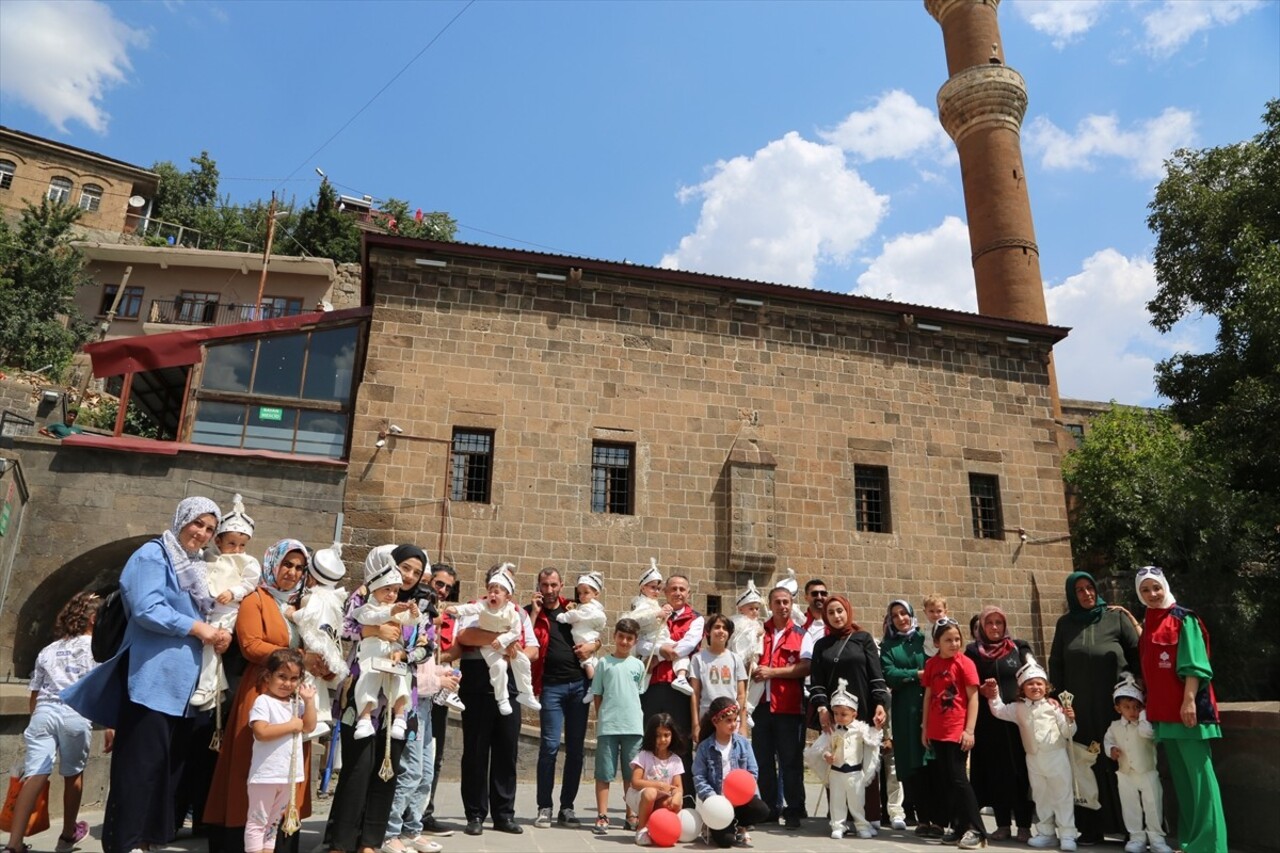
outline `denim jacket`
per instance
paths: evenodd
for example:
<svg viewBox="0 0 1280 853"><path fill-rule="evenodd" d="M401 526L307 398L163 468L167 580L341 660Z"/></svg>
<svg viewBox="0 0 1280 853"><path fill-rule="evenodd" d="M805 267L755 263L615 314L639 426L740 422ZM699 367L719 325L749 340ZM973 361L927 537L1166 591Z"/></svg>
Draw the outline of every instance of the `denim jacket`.
<svg viewBox="0 0 1280 853"><path fill-rule="evenodd" d="M693 762L693 777L696 794L699 801L722 792L723 784L723 770L715 736L712 735L699 743L696 749ZM758 777L758 767L750 742L736 731L732 737L730 752L730 764L733 769L745 768L754 776Z"/></svg>

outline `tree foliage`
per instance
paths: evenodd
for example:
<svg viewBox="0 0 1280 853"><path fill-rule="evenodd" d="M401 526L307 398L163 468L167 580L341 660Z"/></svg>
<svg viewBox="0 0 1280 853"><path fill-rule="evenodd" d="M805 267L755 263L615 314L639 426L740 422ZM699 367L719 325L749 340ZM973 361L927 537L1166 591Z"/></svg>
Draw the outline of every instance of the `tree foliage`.
<svg viewBox="0 0 1280 853"><path fill-rule="evenodd" d="M90 327L73 303L77 289L92 282L85 272L85 258L71 243L74 236L70 229L82 213L78 207L46 199L37 204L29 204L22 213L16 230L0 219L0 362L34 370L52 363L55 376L68 364L77 347L88 338Z"/></svg>
<svg viewBox="0 0 1280 853"><path fill-rule="evenodd" d="M315 256L331 258L336 263L357 262L360 258L360 232L353 219L339 210L337 194L327 179L321 183L314 206L304 209L299 216L296 228L290 232L296 243Z"/></svg>

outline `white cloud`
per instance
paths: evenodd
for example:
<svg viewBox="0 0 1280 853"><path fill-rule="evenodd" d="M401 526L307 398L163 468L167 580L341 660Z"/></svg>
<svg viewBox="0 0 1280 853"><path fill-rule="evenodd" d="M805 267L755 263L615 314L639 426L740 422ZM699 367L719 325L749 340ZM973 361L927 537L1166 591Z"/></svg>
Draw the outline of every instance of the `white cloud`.
<svg viewBox="0 0 1280 853"><path fill-rule="evenodd" d="M921 305L976 312L977 306L968 229L964 222L953 216L947 216L937 228L927 232L901 235L885 241L880 254L858 278L855 293L859 295Z"/></svg>
<svg viewBox="0 0 1280 853"><path fill-rule="evenodd" d="M109 117L100 104L108 89L125 81L132 68L128 54L130 48L146 46L146 34L119 21L108 6L99 2L27 2L23 0L5 0L3 25L0 29L0 91L39 112L62 133L69 121L79 121L98 133L105 133Z"/></svg>
<svg viewBox="0 0 1280 853"><path fill-rule="evenodd" d="M1163 162L1175 149L1192 145L1195 138L1195 119L1191 112L1167 107L1158 117L1141 122L1132 129L1122 130L1115 115L1090 115L1079 122L1074 134L1063 131L1042 115L1031 122L1024 135L1028 151L1039 154L1042 166L1047 169L1077 169L1092 170L1098 158L1112 157L1130 161L1136 173L1141 177L1158 178L1164 175Z"/></svg>
<svg viewBox="0 0 1280 853"><path fill-rule="evenodd" d="M1175 52L1186 44L1199 32L1218 26L1228 26L1264 4L1260 0L1166 0L1143 17L1143 25L1147 40L1147 48L1153 55L1166 56Z"/></svg>
<svg viewBox="0 0 1280 853"><path fill-rule="evenodd" d="M942 158L954 158L954 148L932 109L922 106L910 95L900 90L893 90L883 94L870 109L849 114L834 130L820 132L819 137L864 161L883 159L908 159L919 153Z"/></svg>
<svg viewBox="0 0 1280 853"><path fill-rule="evenodd" d="M888 198L877 193L855 170L848 168L839 148L807 141L793 131L750 155L716 163L713 176L698 185L681 189L680 201L702 198L701 213L694 232L682 238L678 248L661 259L661 266L811 287L819 263L842 263L873 232L887 211Z"/></svg>
<svg viewBox="0 0 1280 853"><path fill-rule="evenodd" d="M1014 11L1034 29L1051 37L1055 48L1061 49L1087 32L1103 17L1107 3L1102 0L1074 0L1070 2L1045 2L1041 0L1018 0L1013 5Z"/></svg>

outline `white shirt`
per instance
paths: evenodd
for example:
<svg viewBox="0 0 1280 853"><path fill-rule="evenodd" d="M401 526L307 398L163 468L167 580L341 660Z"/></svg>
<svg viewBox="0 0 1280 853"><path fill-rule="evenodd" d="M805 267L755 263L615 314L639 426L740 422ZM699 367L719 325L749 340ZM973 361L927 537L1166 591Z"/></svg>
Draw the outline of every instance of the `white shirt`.
<svg viewBox="0 0 1280 853"><path fill-rule="evenodd" d="M302 735L298 734L267 740L254 739L248 783L288 784L290 766L296 743L296 762L294 782L302 782L304 778ZM296 716L294 712L294 702L287 700L281 700L268 694L260 694L250 710L249 723L262 720L270 724L286 722Z"/></svg>
<svg viewBox="0 0 1280 853"><path fill-rule="evenodd" d="M61 704L60 693L63 689L75 683L97 665L92 656L90 634L81 635L60 639L47 646L39 652L29 684L30 691L37 694L37 703L51 702Z"/></svg>

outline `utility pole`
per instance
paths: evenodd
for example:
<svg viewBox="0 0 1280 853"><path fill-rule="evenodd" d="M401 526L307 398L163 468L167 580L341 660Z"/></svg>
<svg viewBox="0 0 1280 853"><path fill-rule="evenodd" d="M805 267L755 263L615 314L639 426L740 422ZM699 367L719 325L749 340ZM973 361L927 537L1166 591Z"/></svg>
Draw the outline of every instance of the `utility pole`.
<svg viewBox="0 0 1280 853"><path fill-rule="evenodd" d="M132 272L132 265L127 265L118 286L111 305L104 320L98 328L98 341L104 340L117 313ZM92 376L91 362L86 368L79 387L77 398L77 402L84 399L89 382Z"/></svg>
<svg viewBox="0 0 1280 853"><path fill-rule="evenodd" d="M276 196L273 190L268 212L267 234L263 258L263 263L255 308L255 313L258 319L263 319L262 305L267 277L269 260L273 239L275 223Z"/></svg>

